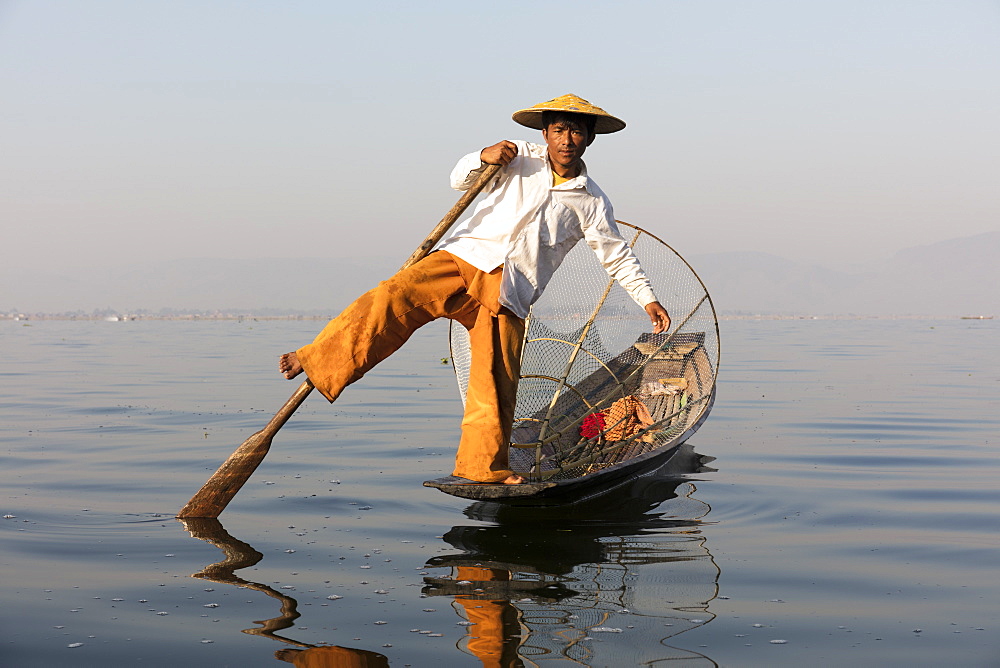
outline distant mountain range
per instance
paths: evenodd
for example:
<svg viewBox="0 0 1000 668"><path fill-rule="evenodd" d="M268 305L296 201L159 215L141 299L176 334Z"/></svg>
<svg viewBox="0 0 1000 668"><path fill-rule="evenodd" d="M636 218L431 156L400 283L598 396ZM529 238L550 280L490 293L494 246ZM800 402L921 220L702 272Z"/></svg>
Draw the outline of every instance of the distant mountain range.
<svg viewBox="0 0 1000 668"><path fill-rule="evenodd" d="M245 260L202 258L151 264L133 264L57 273L0 271L0 312L57 313L111 310L121 313L210 312L269 314L331 314L339 311L353 298L398 268L399 259L379 257L359 259L326 259L322 258ZM686 258L703 279L720 314L937 316L1000 315L1000 230L902 250L889 261L853 270L822 267L759 252L734 252L696 255Z"/></svg>
<svg viewBox="0 0 1000 668"><path fill-rule="evenodd" d="M902 250L887 262L850 270L840 270L802 263L763 253L724 253L695 256L689 260L708 288L718 311L724 313L843 315L1000 315L1000 230Z"/></svg>

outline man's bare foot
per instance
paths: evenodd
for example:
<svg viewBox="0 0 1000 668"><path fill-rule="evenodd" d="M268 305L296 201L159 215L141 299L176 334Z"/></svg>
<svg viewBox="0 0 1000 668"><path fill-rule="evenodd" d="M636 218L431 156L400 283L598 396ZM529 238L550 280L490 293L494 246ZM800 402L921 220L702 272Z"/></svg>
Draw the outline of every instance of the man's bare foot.
<svg viewBox="0 0 1000 668"><path fill-rule="evenodd" d="M284 375L286 379L293 379L304 370L298 360L296 352L293 351L280 356L279 361L279 371Z"/></svg>
<svg viewBox="0 0 1000 668"><path fill-rule="evenodd" d="M512 485L521 484L525 482L525 480L521 475L513 474L507 478L503 482L503 484Z"/></svg>

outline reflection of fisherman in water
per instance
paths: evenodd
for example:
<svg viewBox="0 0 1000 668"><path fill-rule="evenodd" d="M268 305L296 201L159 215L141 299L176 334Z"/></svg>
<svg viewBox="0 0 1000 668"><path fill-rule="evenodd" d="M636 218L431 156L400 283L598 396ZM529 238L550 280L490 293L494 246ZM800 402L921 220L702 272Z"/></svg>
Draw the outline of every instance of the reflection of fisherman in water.
<svg viewBox="0 0 1000 668"><path fill-rule="evenodd" d="M520 625L516 609L506 600L488 600L456 596L456 602L461 605L468 621L473 624L465 646L467 650L482 660L484 666L488 668L520 668L524 665L518 656L516 643L506 643L505 639L520 636ZM458 566L456 576L462 580L481 582L510 580L510 572L504 569L495 569L472 566Z"/></svg>
<svg viewBox="0 0 1000 668"><path fill-rule="evenodd" d="M670 474L703 470L703 459L685 445L674 461L655 475L638 480L618 492L573 506L525 507L477 502L464 511L472 519L494 522L494 526L454 526L443 539L463 552L431 558L426 567L449 567L452 573L443 577L425 577L424 593L434 596L452 596L470 625L462 648L480 659L486 668L517 668L538 659L566 660L578 665L606 665L610 657L599 657L589 635L622 624L618 615L626 612L631 620L655 618L661 634L654 645L635 650L655 655L652 660L686 660L685 665L716 665L704 655L668 646L665 640L712 620L707 604L717 595L718 570L700 535L701 518L710 509L689 496L693 489L686 479ZM635 566L669 564L668 571L638 593ZM674 500L664 508L658 507L668 500Z"/></svg>

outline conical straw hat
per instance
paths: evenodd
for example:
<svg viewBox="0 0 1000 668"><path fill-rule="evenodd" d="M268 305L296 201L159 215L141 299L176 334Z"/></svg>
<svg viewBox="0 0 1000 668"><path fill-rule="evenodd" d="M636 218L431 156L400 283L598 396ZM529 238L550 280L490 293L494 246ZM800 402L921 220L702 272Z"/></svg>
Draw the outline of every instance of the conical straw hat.
<svg viewBox="0 0 1000 668"><path fill-rule="evenodd" d="M567 94L516 112L512 116L514 121L524 126L536 129L542 129L542 111L559 111L591 115L596 117L595 134L603 134L616 132L626 128L625 122L609 114L602 109L573 94Z"/></svg>

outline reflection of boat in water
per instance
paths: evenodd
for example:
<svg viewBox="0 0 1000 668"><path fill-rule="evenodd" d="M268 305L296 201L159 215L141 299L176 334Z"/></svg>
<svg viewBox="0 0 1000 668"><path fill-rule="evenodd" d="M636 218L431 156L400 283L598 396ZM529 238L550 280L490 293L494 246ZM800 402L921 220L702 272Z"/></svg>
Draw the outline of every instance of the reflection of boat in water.
<svg viewBox="0 0 1000 668"><path fill-rule="evenodd" d="M426 568L448 568L448 575L424 577L426 595L454 597L456 607L470 624L463 648L489 665L524 666L559 660L579 665L646 665L669 660L686 660L685 665L716 665L699 653L668 646L667 640L712 620L707 604L718 595L718 571L699 529L709 507L691 497L694 487L687 479L669 475L669 470L640 480L613 494L578 504L530 508L482 501L465 510L470 519L492 522L493 526L471 525L453 527L443 538L460 552L430 558ZM684 445L686 464L700 466L702 459ZM593 637L616 639L596 644Z"/></svg>
<svg viewBox="0 0 1000 668"><path fill-rule="evenodd" d="M511 468L527 480L521 485L477 484L460 478L444 477L423 484L462 498L511 502L572 501L606 492L662 465L705 421L713 405L719 358L719 335L716 315L707 291L692 269L675 251L645 230L619 222L636 256L657 285L669 286L669 305L675 320L669 333L649 334L649 321L635 316L635 306L624 290L602 272L585 243L572 249L528 318L509 456ZM461 395L465 399L472 360L467 333L461 325L451 323L451 350Z"/></svg>

